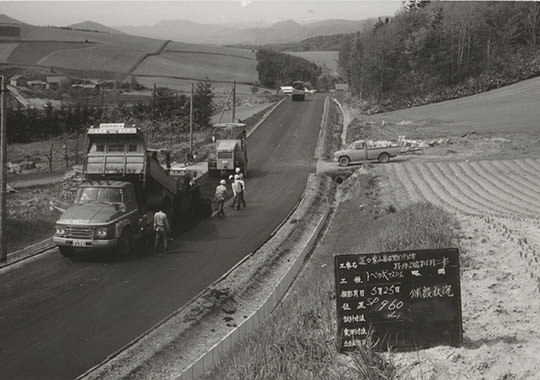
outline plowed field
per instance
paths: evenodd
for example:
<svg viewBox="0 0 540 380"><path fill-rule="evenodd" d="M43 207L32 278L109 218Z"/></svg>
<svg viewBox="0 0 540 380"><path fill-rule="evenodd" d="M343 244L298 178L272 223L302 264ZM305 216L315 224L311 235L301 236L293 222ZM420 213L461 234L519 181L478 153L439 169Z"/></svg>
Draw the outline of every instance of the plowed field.
<svg viewBox="0 0 540 380"><path fill-rule="evenodd" d="M460 252L464 343L459 347L439 347L407 353L394 354L401 379L537 379L540 368L538 353L540 349L539 317L540 313L540 266L539 262L540 242L540 190L540 160L535 158L517 159L471 160L411 160L376 166L376 170L381 176L383 202L398 208L413 202L426 201L439 205L457 216L461 226L459 241Z"/></svg>
<svg viewBox="0 0 540 380"><path fill-rule="evenodd" d="M402 162L384 166L385 173L395 181L397 186L405 190L405 196L395 200L397 204L410 201L427 201L442 206L450 211L477 216L526 217L536 218L540 213L540 159L515 159L510 160L449 161L433 162Z"/></svg>

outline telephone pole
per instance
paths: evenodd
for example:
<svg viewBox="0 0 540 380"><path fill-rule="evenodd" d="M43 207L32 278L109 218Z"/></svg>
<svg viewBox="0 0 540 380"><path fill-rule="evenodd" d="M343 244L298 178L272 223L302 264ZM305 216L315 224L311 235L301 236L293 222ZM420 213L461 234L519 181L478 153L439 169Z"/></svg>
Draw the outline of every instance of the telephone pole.
<svg viewBox="0 0 540 380"><path fill-rule="evenodd" d="M6 204L7 176L7 134L6 130L7 128L6 99L7 93L6 80L6 76L2 75L1 78L0 107L1 111L0 130L0 262L7 262L7 247L6 224L6 219L7 215Z"/></svg>
<svg viewBox="0 0 540 380"><path fill-rule="evenodd" d="M189 138L190 146L189 150L190 156L190 160L193 156L193 103L194 87L192 82L191 86L190 99L190 107L189 128Z"/></svg>
<svg viewBox="0 0 540 380"><path fill-rule="evenodd" d="M234 81L233 86L233 92L232 109L232 121L233 123L235 122L235 118L236 96L236 81Z"/></svg>

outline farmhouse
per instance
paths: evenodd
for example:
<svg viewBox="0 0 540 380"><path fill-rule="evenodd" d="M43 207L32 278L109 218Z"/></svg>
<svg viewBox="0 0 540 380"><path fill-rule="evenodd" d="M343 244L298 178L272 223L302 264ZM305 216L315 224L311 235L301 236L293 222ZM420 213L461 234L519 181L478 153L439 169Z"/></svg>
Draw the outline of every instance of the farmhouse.
<svg viewBox="0 0 540 380"><path fill-rule="evenodd" d="M68 77L62 76L47 76L46 79L47 84L46 85L46 89L56 89L69 85L71 81Z"/></svg>
<svg viewBox="0 0 540 380"><path fill-rule="evenodd" d="M20 87L24 87L27 86L27 80L24 76L20 75L13 75L9 80L9 84L12 86Z"/></svg>

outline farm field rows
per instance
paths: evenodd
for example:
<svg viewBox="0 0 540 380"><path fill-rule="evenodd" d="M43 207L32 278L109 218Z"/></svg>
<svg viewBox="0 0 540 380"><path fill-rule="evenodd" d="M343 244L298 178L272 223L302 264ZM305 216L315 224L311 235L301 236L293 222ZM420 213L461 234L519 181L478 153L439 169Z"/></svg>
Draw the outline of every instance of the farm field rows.
<svg viewBox="0 0 540 380"><path fill-rule="evenodd" d="M536 379L540 366L537 355L540 348L540 335L537 328L540 309L540 225L538 218L540 211L540 160L533 158L512 159L428 161L424 159L404 161L375 167L380 176L382 203L387 210L390 205L399 208L414 202L431 202L454 214L461 227L456 241L460 249L461 289L464 341L459 347L442 346L411 352L394 354L394 361L401 378L427 378L435 380L458 379Z"/></svg>
<svg viewBox="0 0 540 380"><path fill-rule="evenodd" d="M540 159L515 159L513 160L482 160L476 161L404 162L386 165L384 169L388 176L397 180L402 188L406 190L407 195L406 199L413 201L427 201L441 206L452 212L459 212L466 215L512 217L520 216L533 218L540 214L540 193L538 189L540 185Z"/></svg>

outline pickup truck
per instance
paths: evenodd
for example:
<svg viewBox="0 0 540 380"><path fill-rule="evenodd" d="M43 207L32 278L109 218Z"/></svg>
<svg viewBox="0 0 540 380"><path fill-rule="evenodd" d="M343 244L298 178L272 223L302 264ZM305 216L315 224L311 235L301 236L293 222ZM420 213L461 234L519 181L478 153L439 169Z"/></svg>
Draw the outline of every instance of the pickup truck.
<svg viewBox="0 0 540 380"><path fill-rule="evenodd" d="M347 166L352 163L358 163L373 160L377 160L380 162L385 163L389 161L391 157L394 157L401 153L401 148L399 145L381 144L374 142L362 140L357 140L352 143L349 148L335 152L333 160L338 162L340 166ZM379 145L388 145L386 146L377 146Z"/></svg>

